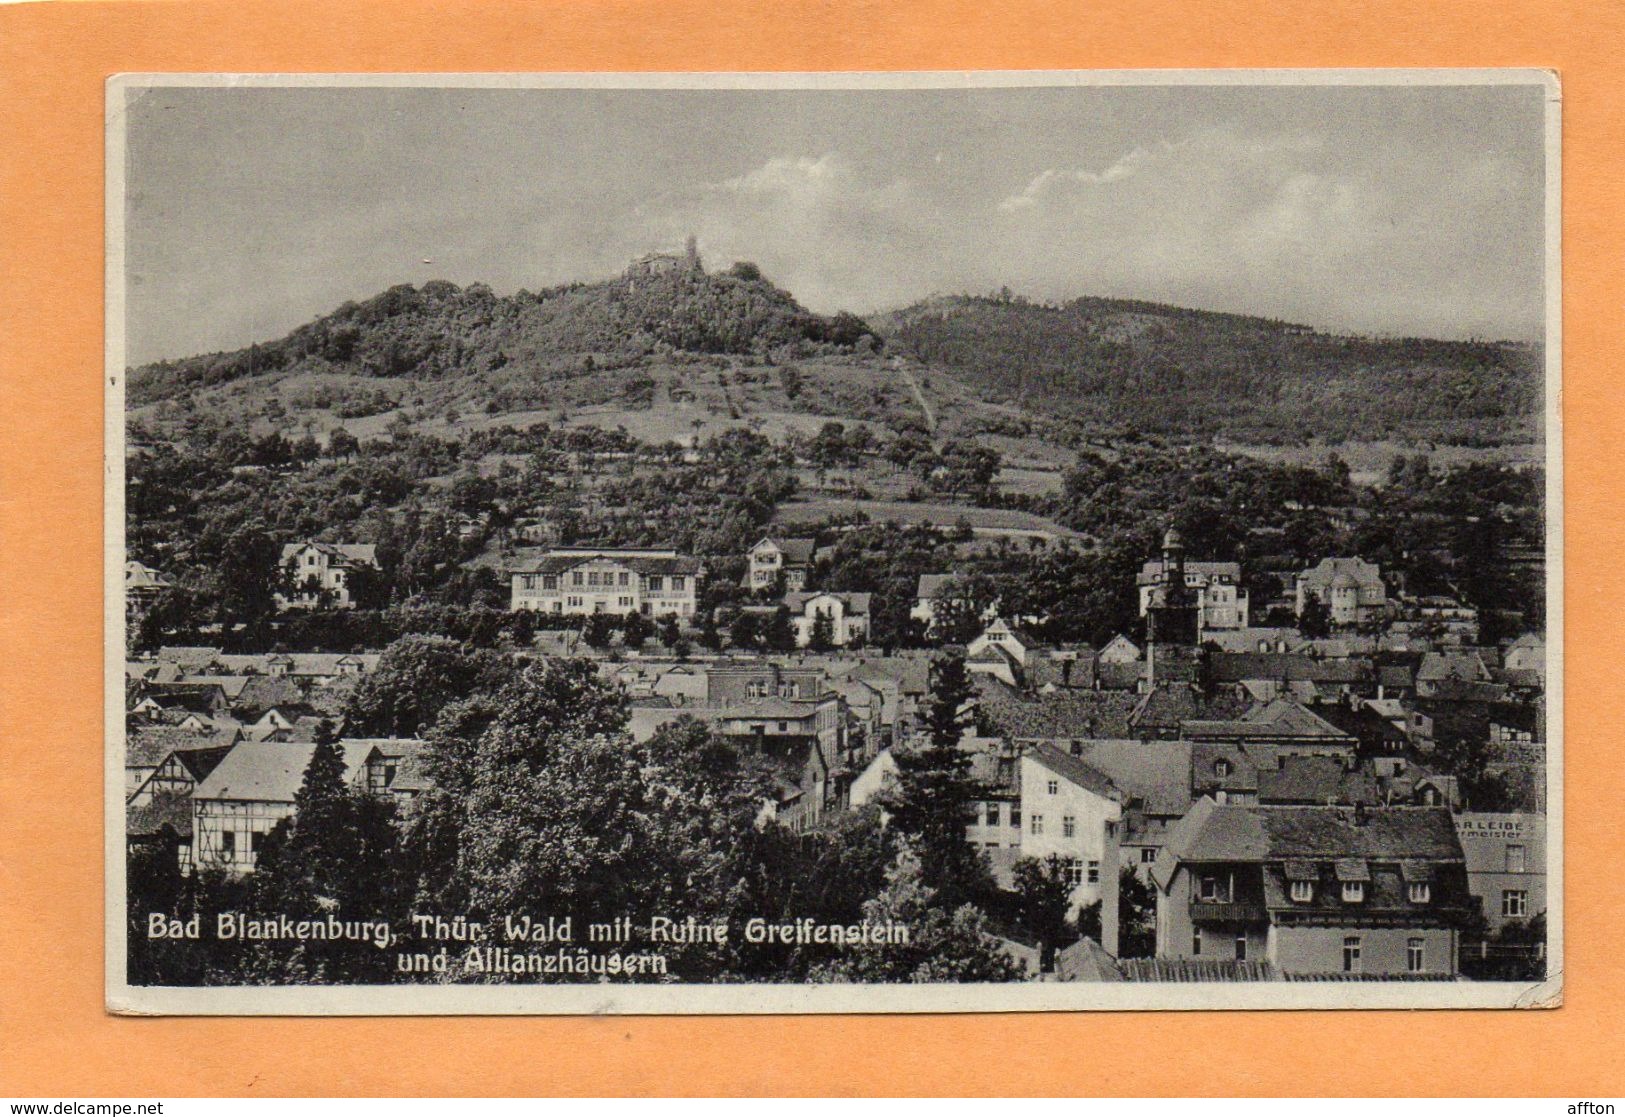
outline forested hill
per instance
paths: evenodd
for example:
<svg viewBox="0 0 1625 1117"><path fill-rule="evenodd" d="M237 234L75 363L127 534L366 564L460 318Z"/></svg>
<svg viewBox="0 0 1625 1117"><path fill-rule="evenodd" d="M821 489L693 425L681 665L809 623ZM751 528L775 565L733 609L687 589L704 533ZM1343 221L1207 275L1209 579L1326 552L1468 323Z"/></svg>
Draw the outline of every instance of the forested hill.
<svg viewBox="0 0 1625 1117"><path fill-rule="evenodd" d="M1054 306L1003 297L935 298L898 312L870 318L890 347L944 369L990 400L1066 415L1111 429L1219 435L1272 442L1302 436L1373 439L1392 434L1460 442L1524 441L1540 438L1542 385L1540 349L1516 344L1336 336L1272 320L1122 300L1082 298Z"/></svg>
<svg viewBox="0 0 1625 1117"><path fill-rule="evenodd" d="M130 370L130 402L136 406L242 378L276 372L325 372L433 380L507 369L511 372L556 370L562 361L576 368L596 355L616 365L663 347L707 353L769 353L781 347L853 346L873 337L864 322L846 313L827 318L811 313L746 263L716 275L686 270L498 296L482 283L463 288L445 281L394 287L362 303L351 302L279 339L240 350L156 363Z"/></svg>

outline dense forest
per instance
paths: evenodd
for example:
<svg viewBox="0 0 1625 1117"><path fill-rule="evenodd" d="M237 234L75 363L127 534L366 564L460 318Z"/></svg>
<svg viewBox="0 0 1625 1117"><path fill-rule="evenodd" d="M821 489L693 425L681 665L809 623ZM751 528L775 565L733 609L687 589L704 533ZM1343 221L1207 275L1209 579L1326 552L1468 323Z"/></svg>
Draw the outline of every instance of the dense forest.
<svg viewBox="0 0 1625 1117"><path fill-rule="evenodd" d="M874 321L890 346L950 372L990 399L1065 415L1106 430L1213 435L1268 442L1320 437L1331 441L1406 436L1462 443L1495 443L1539 438L1541 354L1535 347L1498 342L1363 338L1327 334L1273 320L1177 308L1144 302L1083 298L1052 306L1002 295L934 299Z"/></svg>

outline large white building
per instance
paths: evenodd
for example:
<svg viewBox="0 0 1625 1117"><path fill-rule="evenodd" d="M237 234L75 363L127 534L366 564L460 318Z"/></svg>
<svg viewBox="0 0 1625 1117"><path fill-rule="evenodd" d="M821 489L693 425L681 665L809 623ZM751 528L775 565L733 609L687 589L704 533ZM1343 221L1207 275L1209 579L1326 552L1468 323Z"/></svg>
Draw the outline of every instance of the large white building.
<svg viewBox="0 0 1625 1117"><path fill-rule="evenodd" d="M1311 597L1328 607L1330 623L1339 626L1354 626L1374 623L1382 619L1386 612L1387 595L1379 566L1357 557L1330 557L1296 575L1294 588L1296 613L1301 618Z"/></svg>
<svg viewBox="0 0 1625 1117"><path fill-rule="evenodd" d="M1108 844L1115 845L1122 816L1122 794L1106 776L1084 762L1045 742L1029 743L1020 756L1020 856L1046 858L1054 854L1067 860L1073 914L1083 907L1102 899L1104 875L1117 873L1115 852L1108 858Z"/></svg>
<svg viewBox="0 0 1625 1117"><path fill-rule="evenodd" d="M595 614L693 617L696 611L698 584L704 572L699 560L664 549L558 548L510 570L512 585L510 611L526 610L567 615L590 615Z"/></svg>

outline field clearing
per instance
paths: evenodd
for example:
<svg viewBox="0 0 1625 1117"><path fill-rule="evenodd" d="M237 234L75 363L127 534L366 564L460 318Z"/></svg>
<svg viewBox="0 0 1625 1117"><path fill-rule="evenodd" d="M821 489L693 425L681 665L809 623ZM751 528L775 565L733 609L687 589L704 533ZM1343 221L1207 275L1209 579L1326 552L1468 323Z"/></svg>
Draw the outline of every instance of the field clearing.
<svg viewBox="0 0 1625 1117"><path fill-rule="evenodd" d="M1002 468L995 480L996 487L1001 491L1034 496L1058 495L1064 489L1064 476L1060 471L1052 469L1046 470L1011 467Z"/></svg>
<svg viewBox="0 0 1625 1117"><path fill-rule="evenodd" d="M833 516L851 516L860 512L876 523L895 522L909 525L928 524L950 530L963 520L979 535L1081 540L1085 537L1047 519L1023 511L979 508L959 504L830 498L788 502L779 506L774 522L789 525L812 524Z"/></svg>
<svg viewBox="0 0 1625 1117"><path fill-rule="evenodd" d="M1269 462L1306 466L1322 465L1333 452L1348 463L1354 482L1377 485L1386 479L1390 464L1396 456L1427 454L1435 468L1473 463L1498 463L1516 466L1543 465L1545 461L1545 446L1537 443L1512 444L1490 447L1473 447L1427 443L1409 444L1390 440L1330 444L1316 443L1305 446L1280 446L1214 442L1214 448L1222 452L1246 456Z"/></svg>

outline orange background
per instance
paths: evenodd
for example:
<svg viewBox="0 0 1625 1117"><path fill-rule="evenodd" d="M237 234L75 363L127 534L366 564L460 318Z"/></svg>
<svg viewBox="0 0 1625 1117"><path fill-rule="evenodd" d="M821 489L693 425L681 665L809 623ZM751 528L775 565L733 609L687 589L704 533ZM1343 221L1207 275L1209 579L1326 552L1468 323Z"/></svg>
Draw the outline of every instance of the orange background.
<svg viewBox="0 0 1625 1117"><path fill-rule="evenodd" d="M1617 864L1621 781L1620 603L1622 406L1607 384L1625 357L1620 335L1625 104L1618 83L1625 5L1613 0L1354 0L1284 3L1279 0L816 0L530 0L526 2L200 3L154 1L0 7L0 608L0 1093L25 1096L656 1093L885 1093L1625 1095L1625 875ZM121 1019L103 1014L101 507L104 78L120 71L803 70L1441 65L1555 67L1563 77L1564 241L1568 586L1568 656L1567 1002L1559 1011L1510 1013L1068 1014L945 1017L661 1018Z"/></svg>

